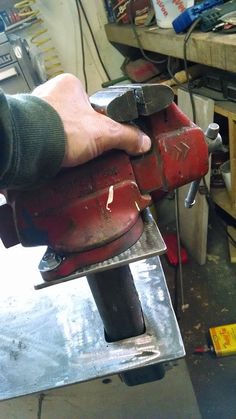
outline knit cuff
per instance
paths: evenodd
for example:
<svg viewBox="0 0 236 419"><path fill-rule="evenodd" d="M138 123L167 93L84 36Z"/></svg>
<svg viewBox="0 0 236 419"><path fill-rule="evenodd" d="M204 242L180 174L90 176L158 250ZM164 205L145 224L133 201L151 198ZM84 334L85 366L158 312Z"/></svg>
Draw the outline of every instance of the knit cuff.
<svg viewBox="0 0 236 419"><path fill-rule="evenodd" d="M5 101L1 93L0 101L1 137L0 141L0 146L3 151L2 158L0 164L0 188L25 188L33 186L46 180L57 174L61 167L65 151L65 135L62 122L57 112L46 102L32 95L24 94L13 96L5 96ZM5 144L1 144L2 140L4 142L5 137ZM1 169L1 162L2 160L3 169Z"/></svg>

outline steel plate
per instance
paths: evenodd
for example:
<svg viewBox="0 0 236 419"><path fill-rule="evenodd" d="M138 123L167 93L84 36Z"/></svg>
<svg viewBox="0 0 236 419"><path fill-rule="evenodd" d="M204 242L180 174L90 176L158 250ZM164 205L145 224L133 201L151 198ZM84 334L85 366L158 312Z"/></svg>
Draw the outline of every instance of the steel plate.
<svg viewBox="0 0 236 419"><path fill-rule="evenodd" d="M131 248L117 256L106 260L106 261L98 263L79 269L72 274L66 277L46 282L41 278L40 282L35 284L35 289L39 289L47 287L64 282L67 282L74 279L85 276L89 274L99 272L113 268L129 264L136 261L165 253L167 248L158 228L148 209L143 212L144 220L144 230L140 238Z"/></svg>
<svg viewBox="0 0 236 419"><path fill-rule="evenodd" d="M20 246L7 250L0 243L1 265L0 304L0 400L3 400L81 382L143 366L178 359L185 355L183 343L173 310L159 258L154 257L131 264L131 268L142 305L146 324L146 331L143 335L114 343L107 343L104 338L103 326L86 280L84 277L71 282L38 291L33 290L33 284L40 276L36 269L37 261L44 249L24 249Z"/></svg>

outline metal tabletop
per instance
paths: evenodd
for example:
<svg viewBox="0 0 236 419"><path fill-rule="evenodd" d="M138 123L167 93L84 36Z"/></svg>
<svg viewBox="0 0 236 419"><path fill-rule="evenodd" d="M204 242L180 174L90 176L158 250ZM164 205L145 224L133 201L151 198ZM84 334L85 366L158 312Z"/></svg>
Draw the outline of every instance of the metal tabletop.
<svg viewBox="0 0 236 419"><path fill-rule="evenodd" d="M103 326L85 277L38 291L34 290L33 284L41 279L37 269L38 262L44 252L44 248L26 249L19 246L6 250L0 242L1 277L0 284L0 400L26 395L114 374L133 368L181 358L185 355L183 343L171 303L159 257L154 257L134 263L130 265L145 317L146 333L140 336L113 343L105 342Z"/></svg>

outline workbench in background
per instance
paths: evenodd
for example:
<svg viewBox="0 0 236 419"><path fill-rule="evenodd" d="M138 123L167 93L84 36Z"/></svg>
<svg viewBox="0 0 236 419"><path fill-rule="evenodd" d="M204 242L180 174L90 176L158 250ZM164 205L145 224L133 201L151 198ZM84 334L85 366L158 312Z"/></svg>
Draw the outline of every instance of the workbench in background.
<svg viewBox="0 0 236 419"><path fill-rule="evenodd" d="M228 71L236 72L236 34L226 35L221 35L217 33L213 33L193 32L188 42L187 52L188 60L198 63ZM161 29L156 27L136 27L143 49L149 51L183 59L183 47L185 35L177 34L171 29ZM105 27L107 38L114 46L122 52L127 50L127 47L133 47L138 48L138 44L131 25L106 24Z"/></svg>

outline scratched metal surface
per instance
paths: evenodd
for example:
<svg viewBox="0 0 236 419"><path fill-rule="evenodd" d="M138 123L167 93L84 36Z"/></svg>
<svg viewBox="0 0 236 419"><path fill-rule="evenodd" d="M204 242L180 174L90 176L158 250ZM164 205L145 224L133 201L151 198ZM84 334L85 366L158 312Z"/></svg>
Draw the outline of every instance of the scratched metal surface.
<svg viewBox="0 0 236 419"><path fill-rule="evenodd" d="M133 263L131 267L142 305L147 329L145 335L114 343L107 343L104 339L103 327L85 278L81 278L74 281L38 291L33 290L33 284L39 275L36 268L38 260L44 249L24 249L20 246L7 250L0 243L1 272L0 291L0 400L2 400L55 388L113 374L132 368L180 358L185 354L181 335L174 315L159 258L155 257Z"/></svg>

